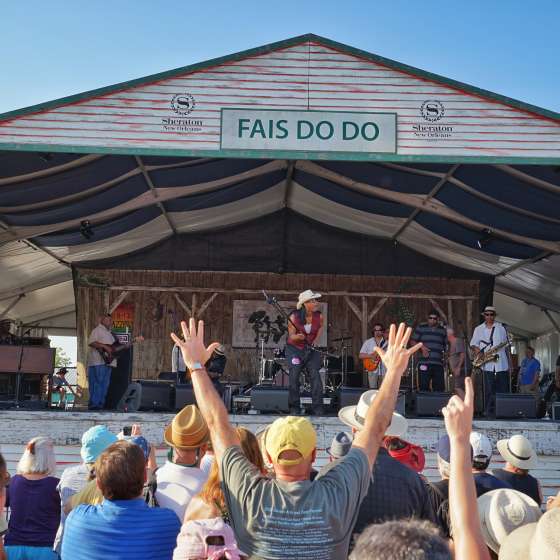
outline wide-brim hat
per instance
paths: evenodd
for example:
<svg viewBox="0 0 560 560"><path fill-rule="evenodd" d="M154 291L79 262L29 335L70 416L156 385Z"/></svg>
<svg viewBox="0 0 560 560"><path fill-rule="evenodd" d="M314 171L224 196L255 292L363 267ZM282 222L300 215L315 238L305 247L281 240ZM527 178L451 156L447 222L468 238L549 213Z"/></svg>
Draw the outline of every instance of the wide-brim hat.
<svg viewBox="0 0 560 560"><path fill-rule="evenodd" d="M226 349L224 345L220 344L214 349L214 353L218 354L219 355L225 355Z"/></svg>
<svg viewBox="0 0 560 560"><path fill-rule="evenodd" d="M370 390L363 393L360 397L358 404L341 408L338 414L339 419L344 423L349 426L360 430L364 428L365 418L368 410L380 391L374 390ZM403 437L406 433L408 425L407 420L400 414L393 412L392 421L386 430L385 435L390 436Z"/></svg>
<svg viewBox="0 0 560 560"><path fill-rule="evenodd" d="M530 441L524 435L517 434L508 439L499 440L497 443L497 448L501 456L509 463L517 468L529 470L538 467L538 459Z"/></svg>
<svg viewBox="0 0 560 560"><path fill-rule="evenodd" d="M314 292L311 290L304 290L306 291L300 293L298 297L297 308L298 309L300 309L304 303L313 299L317 299L322 297L323 296L319 293Z"/></svg>
<svg viewBox="0 0 560 560"><path fill-rule="evenodd" d="M346 432L339 432L334 436L330 446L326 450L327 454L336 459L344 457L350 450L352 443L352 435Z"/></svg>
<svg viewBox="0 0 560 560"><path fill-rule="evenodd" d="M481 495L477 500L478 511L480 519L482 535L487 546L498 553L502 544L510 533L521 526L538 521L542 514L538 505L534 500L525 494L511 488L500 488Z"/></svg>
<svg viewBox="0 0 560 560"><path fill-rule="evenodd" d="M166 444L172 447L185 450L196 449L206 444L210 441L210 436L208 427L203 417L198 408L194 405L188 405L175 415L170 425L166 427L164 434L164 440Z"/></svg>

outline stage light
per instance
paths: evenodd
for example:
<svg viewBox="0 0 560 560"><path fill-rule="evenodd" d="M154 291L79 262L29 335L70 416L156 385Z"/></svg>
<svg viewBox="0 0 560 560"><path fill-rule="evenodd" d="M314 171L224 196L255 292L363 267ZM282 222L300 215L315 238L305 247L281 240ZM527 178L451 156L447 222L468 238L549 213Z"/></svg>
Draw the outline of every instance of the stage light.
<svg viewBox="0 0 560 560"><path fill-rule="evenodd" d="M80 224L80 233L86 240L90 240L94 235L94 232L92 228L91 224L89 220L83 220Z"/></svg>
<svg viewBox="0 0 560 560"><path fill-rule="evenodd" d="M479 249L484 250L487 245L491 242L492 238L492 231L489 229L484 229L482 232L483 235L478 239L476 244Z"/></svg>

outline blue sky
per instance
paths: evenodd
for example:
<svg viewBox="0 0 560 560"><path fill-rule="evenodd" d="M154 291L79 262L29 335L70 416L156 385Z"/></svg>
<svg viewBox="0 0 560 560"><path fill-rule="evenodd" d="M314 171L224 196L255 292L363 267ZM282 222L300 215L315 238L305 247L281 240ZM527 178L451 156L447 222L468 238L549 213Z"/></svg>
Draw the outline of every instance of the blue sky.
<svg viewBox="0 0 560 560"><path fill-rule="evenodd" d="M560 19L560 2L503 0L437 1L294 1L273 2L246 0L237 3L217 1L193 2L130 0L49 0L3 3L0 42L0 112L6 111L205 60L309 32L315 33L380 55L546 108L560 112L560 87L558 23Z"/></svg>

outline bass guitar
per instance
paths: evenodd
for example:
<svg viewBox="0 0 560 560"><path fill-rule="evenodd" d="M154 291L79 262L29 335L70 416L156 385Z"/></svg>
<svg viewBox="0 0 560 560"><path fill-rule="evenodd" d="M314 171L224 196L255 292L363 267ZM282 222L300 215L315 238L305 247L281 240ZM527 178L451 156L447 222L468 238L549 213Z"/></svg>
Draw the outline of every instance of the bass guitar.
<svg viewBox="0 0 560 560"><path fill-rule="evenodd" d="M116 341L111 345L111 351L106 350L105 348L98 349L98 350L107 366L113 361L118 353L124 350L129 348L133 345L137 343L142 342L145 340L143 336L136 336L130 343L126 344L122 344Z"/></svg>

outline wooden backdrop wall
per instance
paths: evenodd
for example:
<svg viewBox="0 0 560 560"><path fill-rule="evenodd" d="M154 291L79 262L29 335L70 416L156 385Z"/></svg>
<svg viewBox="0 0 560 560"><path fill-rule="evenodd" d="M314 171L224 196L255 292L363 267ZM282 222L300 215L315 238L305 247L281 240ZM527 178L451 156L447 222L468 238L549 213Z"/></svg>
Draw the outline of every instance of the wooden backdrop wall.
<svg viewBox="0 0 560 560"><path fill-rule="evenodd" d="M299 292L309 288L323 293L329 307L329 345L332 339L347 333L352 336L352 354L357 356L364 337L368 335L373 322L388 323L403 320L413 325L423 320L434 306L440 309L449 323L470 335L479 318L479 281L443 278L391 277L298 274L146 271L138 270L94 270L78 268L74 275L77 309L78 355L81 383L85 385L85 368L88 335L96 324L98 316L123 301L135 305L134 335L142 334L147 340L134 348L133 378L156 378L159 371L170 371L172 343L168 333L178 328L179 321L187 317L194 307L196 316L205 319L207 340L217 340L226 345L228 356L226 374L232 379L255 380L255 350L232 348L233 301L237 299L262 299L262 289L283 300L296 300Z"/></svg>

